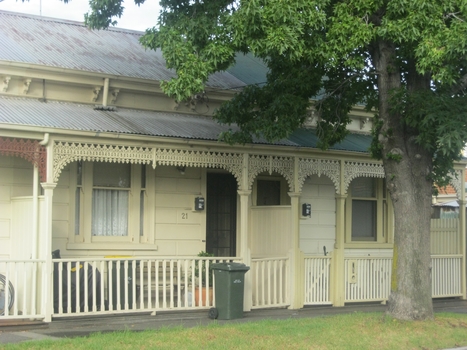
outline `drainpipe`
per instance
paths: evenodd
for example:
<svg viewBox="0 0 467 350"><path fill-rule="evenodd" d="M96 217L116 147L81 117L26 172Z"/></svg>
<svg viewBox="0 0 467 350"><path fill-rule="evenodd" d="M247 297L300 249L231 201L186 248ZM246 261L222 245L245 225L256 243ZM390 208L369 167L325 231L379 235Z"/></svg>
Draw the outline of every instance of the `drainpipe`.
<svg viewBox="0 0 467 350"><path fill-rule="evenodd" d="M37 238L39 233L38 216L39 197L38 194L39 178L38 180L39 174L38 167L34 165L33 174L33 205L32 222L33 220L32 227L32 249L30 259L37 259Z"/></svg>
<svg viewBox="0 0 467 350"><path fill-rule="evenodd" d="M39 142L40 145L45 146L48 144L49 140L49 135L50 137L49 133L45 133L44 138L43 140Z"/></svg>
<svg viewBox="0 0 467 350"><path fill-rule="evenodd" d="M103 101L103 106L106 107L107 105L108 96L109 90L109 78L105 78L104 81Z"/></svg>

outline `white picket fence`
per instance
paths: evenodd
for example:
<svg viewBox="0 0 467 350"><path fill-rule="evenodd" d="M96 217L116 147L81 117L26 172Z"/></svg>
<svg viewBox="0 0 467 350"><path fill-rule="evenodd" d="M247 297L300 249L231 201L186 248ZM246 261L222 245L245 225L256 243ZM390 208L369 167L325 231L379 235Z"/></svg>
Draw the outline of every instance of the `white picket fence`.
<svg viewBox="0 0 467 350"><path fill-rule="evenodd" d="M451 297L462 296L461 276L462 268L462 255L440 255L438 256L432 256L432 294L433 298Z"/></svg>
<svg viewBox="0 0 467 350"><path fill-rule="evenodd" d="M318 305L331 304L330 287L330 281L331 273L330 269L331 265L331 256L319 257L311 257L309 256L304 258L305 284L305 299L304 301L305 305Z"/></svg>
<svg viewBox="0 0 467 350"><path fill-rule="evenodd" d="M345 302L357 302L386 301L389 296L391 285L392 258L364 257L344 258L345 270ZM462 255L432 255L432 298L457 297L462 296L461 276L462 266ZM331 257L308 257L304 258L305 270L305 305L320 305L333 303L330 297L331 263Z"/></svg>
<svg viewBox="0 0 467 350"><path fill-rule="evenodd" d="M45 275L45 260L29 260L25 261L19 260L0 260L0 320L5 319L32 319L45 317Z"/></svg>
<svg viewBox="0 0 467 350"><path fill-rule="evenodd" d="M215 290L214 275L209 267L214 263L233 261L241 262L240 258L187 257L182 259L122 258L107 258L53 259L53 284L52 296L48 296L53 305L53 318L86 315L115 314L142 312L155 312L165 310L186 310L207 309L215 305ZM45 261L9 261L0 261L0 270L5 277L7 286L10 282L14 287L14 291L6 293L5 303L12 305L11 309L7 307L1 318L31 318L40 319L45 317L46 296L43 288L46 282ZM253 259L250 269L253 293L253 308L280 307L289 305L289 258ZM197 292L206 287L207 293Z"/></svg>
<svg viewBox="0 0 467 350"><path fill-rule="evenodd" d="M252 308L259 308L280 307L289 305L289 258L286 257L278 258L252 259L250 271L252 280Z"/></svg>
<svg viewBox="0 0 467 350"><path fill-rule="evenodd" d="M375 301L383 301L388 299L390 291L392 258L373 258L365 257L359 258L345 259L345 268L346 302ZM462 296L461 277L462 265L462 255L444 255L444 256L432 255L432 298L455 297Z"/></svg>
<svg viewBox="0 0 467 350"><path fill-rule="evenodd" d="M361 257L357 258L344 259L345 269L345 302L374 301L387 300L389 296L391 283L391 276L392 258Z"/></svg>
<svg viewBox="0 0 467 350"><path fill-rule="evenodd" d="M209 267L214 263L233 261L240 263L240 259L234 257L230 258L189 257L180 259L161 258L115 259L110 258L94 259L54 259L54 317L77 315L140 312L154 312L164 310L177 310L206 309L215 305L215 286L213 282L213 274Z"/></svg>
<svg viewBox="0 0 467 350"><path fill-rule="evenodd" d="M213 276L209 269L211 263L241 260L237 258L190 258L181 259L87 259L54 259L53 317L99 314L109 314L135 312L154 312L164 310L206 309L215 305L215 293L213 287L210 293L197 293L203 285L208 286L212 283ZM13 318L41 319L45 317L45 260L24 261L3 259L0 263L0 280L7 288L0 289L0 319ZM392 258L360 257L345 258L345 302L385 301L389 297ZM252 284L252 305L253 309L289 306L289 257L263 259L252 259L250 271ZM304 257L305 284L305 305L318 305L331 304L331 257ZM432 288L433 298L461 296L462 255L433 255L432 260ZM196 271L203 271L201 277Z"/></svg>

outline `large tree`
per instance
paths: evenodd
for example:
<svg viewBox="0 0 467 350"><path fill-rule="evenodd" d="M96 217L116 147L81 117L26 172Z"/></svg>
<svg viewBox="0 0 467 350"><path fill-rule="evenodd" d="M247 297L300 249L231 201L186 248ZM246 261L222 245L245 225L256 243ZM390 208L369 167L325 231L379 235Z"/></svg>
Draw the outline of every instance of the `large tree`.
<svg viewBox="0 0 467 350"><path fill-rule="evenodd" d="M430 238L431 197L434 183L445 184L452 174L453 162L460 159L460 152L467 139L467 22L467 1L460 0L161 0L161 11L157 25L147 30L140 42L149 49L162 49L168 67L175 69L177 76L162 85L165 92L179 101L188 100L193 94L203 91L208 75L234 64L237 53L250 53L264 61L269 69L266 83L259 85L248 86L218 110L215 116L222 123L236 123L242 130L223 134L221 138L230 143L250 141L252 137L261 135L273 140L285 137L302 125L311 110L315 110L319 116L317 128L323 150L345 137L351 107L361 103L376 114L372 154L383 161L388 189L394 205L395 233L392 286L388 309L390 314L399 319L423 319L432 318ZM85 16L88 26L102 28L112 24L112 18L120 16L123 10L120 0L91 0L92 12Z"/></svg>

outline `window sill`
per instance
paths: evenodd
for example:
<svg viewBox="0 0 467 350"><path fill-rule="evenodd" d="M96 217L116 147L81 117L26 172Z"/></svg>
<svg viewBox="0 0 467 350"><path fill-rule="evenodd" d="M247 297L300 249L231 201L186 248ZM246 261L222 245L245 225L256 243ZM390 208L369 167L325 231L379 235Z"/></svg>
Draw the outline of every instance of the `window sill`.
<svg viewBox="0 0 467 350"><path fill-rule="evenodd" d="M157 251L159 247L155 244L147 244L139 243L131 244L127 242L97 242L93 243L67 243L67 250L112 250L135 251Z"/></svg>

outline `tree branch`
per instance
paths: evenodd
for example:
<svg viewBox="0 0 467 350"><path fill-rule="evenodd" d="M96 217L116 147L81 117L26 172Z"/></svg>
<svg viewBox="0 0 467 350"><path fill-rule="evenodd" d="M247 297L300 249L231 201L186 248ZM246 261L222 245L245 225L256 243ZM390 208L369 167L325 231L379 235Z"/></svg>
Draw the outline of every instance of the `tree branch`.
<svg viewBox="0 0 467 350"><path fill-rule="evenodd" d="M454 13L449 13L444 16L445 19L447 19L451 17L452 17L462 22L465 22L464 19L461 18L456 15L460 13L461 12L458 12Z"/></svg>
<svg viewBox="0 0 467 350"><path fill-rule="evenodd" d="M453 94L457 94L466 89L467 89L467 73L460 78L457 84L453 87L452 92Z"/></svg>

